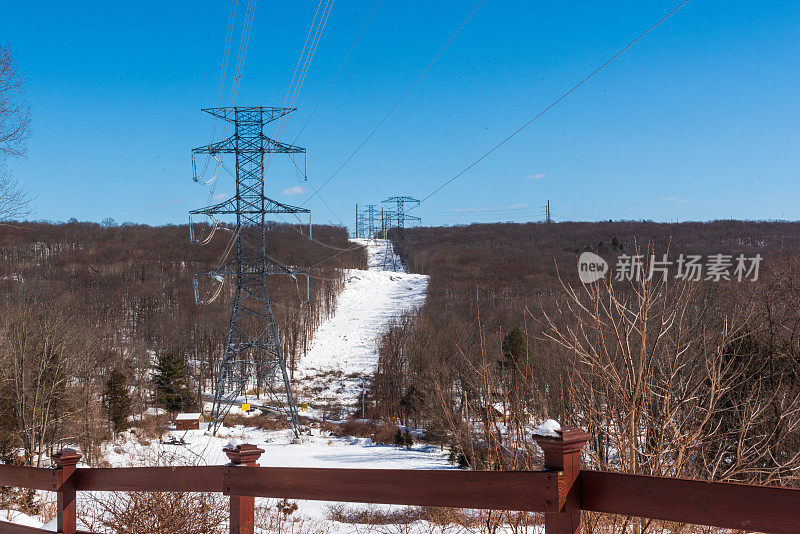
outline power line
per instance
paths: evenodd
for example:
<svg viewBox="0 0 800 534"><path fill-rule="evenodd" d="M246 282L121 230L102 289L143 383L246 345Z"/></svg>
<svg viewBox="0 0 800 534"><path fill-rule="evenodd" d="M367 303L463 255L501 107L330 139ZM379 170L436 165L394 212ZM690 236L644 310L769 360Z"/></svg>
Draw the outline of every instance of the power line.
<svg viewBox="0 0 800 534"><path fill-rule="evenodd" d="M540 112L481 156L423 198L421 202L425 201L461 176L484 159L490 155L556 105L576 90L613 61L633 46L657 27L663 22L669 18L690 0L683 0L679 5L648 29L574 86L564 93Z"/></svg>
<svg viewBox="0 0 800 534"><path fill-rule="evenodd" d="M402 102L455 39L460 32L469 21L477 10L482 4L484 0L479 0L474 9L448 40L433 59L383 118L361 142L325 182L311 195L300 205L304 206L322 190L349 162L376 132Z"/></svg>
<svg viewBox="0 0 800 534"><path fill-rule="evenodd" d="M227 69L230 53L230 46L232 41L232 37L235 24L236 12L238 4L238 0L232 0L231 9L229 15L228 27L225 49L218 87L217 107L222 106L222 98L224 85ZM209 145L214 138L217 122L217 118L215 117L212 122L211 132L209 139ZM204 176L211 158L207 158L203 169L200 174Z"/></svg>
<svg viewBox="0 0 800 534"><path fill-rule="evenodd" d="M308 45L308 35L301 56L301 61L305 53L305 59L299 76L295 85L293 76L294 89L290 84L290 91L287 92L288 104L284 103L284 107L292 108L299 95L307 73L314 56L321 37L333 6L334 0L327 0L325 7L318 23L311 43L306 54L306 45ZM277 129L277 137L281 136L284 130L288 117L283 117L276 125L272 132L274 138ZM312 26L309 31L309 37L317 18L317 13L315 13L315 17L312 22ZM265 170L269 168L272 158L271 156L266 163ZM317 12L319 8L318 4Z"/></svg>
<svg viewBox="0 0 800 534"><path fill-rule="evenodd" d="M343 68L360 39L365 30L372 18L381 0L377 0L370 13L351 46L325 91L319 100L301 129L296 135L291 144L294 144L308 125L330 90Z"/></svg>

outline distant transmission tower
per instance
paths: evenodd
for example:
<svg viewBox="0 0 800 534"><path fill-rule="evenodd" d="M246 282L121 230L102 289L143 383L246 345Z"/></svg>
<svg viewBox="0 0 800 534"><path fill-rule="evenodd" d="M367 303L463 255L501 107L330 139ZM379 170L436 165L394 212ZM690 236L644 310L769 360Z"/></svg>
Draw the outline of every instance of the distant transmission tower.
<svg viewBox="0 0 800 534"><path fill-rule="evenodd" d="M367 238L371 239L375 239L377 236L377 228L376 224L378 220L378 213L377 206L373 204L368 204L366 208L364 215L366 220Z"/></svg>
<svg viewBox="0 0 800 534"><path fill-rule="evenodd" d="M266 283L268 274L287 274L293 276L306 273L279 264L266 256L266 215L273 213L311 213L308 209L282 204L264 195L264 156L270 153L305 154L305 149L270 139L264 133L264 125L292 112L295 108L255 107L226 107L201 110L234 125L234 134L228 139L192 150L193 163L196 154L229 154L236 155L236 196L214 205L191 211L192 215L207 215L216 221L215 215L236 215L235 240L236 258L210 271L195 275L195 297L199 302L198 275L210 276L222 282L226 276L236 277L236 291L210 419L210 427L216 433L230 409L253 381L264 388L276 406L263 406L285 416L297 437L297 414Z"/></svg>
<svg viewBox="0 0 800 534"><path fill-rule="evenodd" d="M406 221L421 221L421 218L405 214L405 205L408 204L415 206L420 204L419 200L409 196L394 196L386 199L381 203L394 203L396 206L395 210L392 214L397 222L398 233L398 237L401 241L405 237L404 233ZM391 227L390 223L387 227Z"/></svg>
<svg viewBox="0 0 800 534"><path fill-rule="evenodd" d="M363 210L359 210L358 205L356 203L355 222L356 226L355 235L356 238L363 238L368 237L367 232L367 225L366 214Z"/></svg>
<svg viewBox="0 0 800 534"><path fill-rule="evenodd" d="M394 211L381 209L381 239L388 239L388 231L392 224L392 220L396 220L396 216Z"/></svg>

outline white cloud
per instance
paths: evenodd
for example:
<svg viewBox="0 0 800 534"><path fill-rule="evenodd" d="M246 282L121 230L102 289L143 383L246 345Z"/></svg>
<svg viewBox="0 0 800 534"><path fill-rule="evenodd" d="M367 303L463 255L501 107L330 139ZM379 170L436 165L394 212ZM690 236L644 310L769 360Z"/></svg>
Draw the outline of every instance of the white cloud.
<svg viewBox="0 0 800 534"><path fill-rule="evenodd" d="M284 189L283 192L284 195L289 195L289 196L302 194L305 192L304 191L303 187L299 186L295 186Z"/></svg>
<svg viewBox="0 0 800 534"><path fill-rule="evenodd" d="M219 193L213 196L213 200L219 201L225 199L229 196L225 193Z"/></svg>
<svg viewBox="0 0 800 534"><path fill-rule="evenodd" d="M544 173L535 173L537 174L533 174L529 175L529 178L532 179L541 179L545 178L546 174Z"/></svg>
<svg viewBox="0 0 800 534"><path fill-rule="evenodd" d="M507 209L519 209L524 207L527 205L524 203L517 203L519 204L515 204L509 205Z"/></svg>
<svg viewBox="0 0 800 534"><path fill-rule="evenodd" d="M663 197L659 200L666 202L678 202L676 203L690 202L693 200L691 199L680 197L676 195L671 195L673 196Z"/></svg>

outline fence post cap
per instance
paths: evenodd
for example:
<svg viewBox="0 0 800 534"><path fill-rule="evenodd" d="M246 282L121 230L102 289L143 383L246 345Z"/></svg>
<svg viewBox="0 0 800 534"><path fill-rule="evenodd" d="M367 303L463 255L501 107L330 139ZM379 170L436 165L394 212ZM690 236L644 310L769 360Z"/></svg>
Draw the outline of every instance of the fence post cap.
<svg viewBox="0 0 800 534"><path fill-rule="evenodd" d="M559 435L555 437L549 436L541 436L535 435L534 439L539 446L543 449L561 449L565 452L580 450L591 437L591 434L576 427L565 427L555 432Z"/></svg>
<svg viewBox="0 0 800 534"><path fill-rule="evenodd" d="M252 444L239 444L234 447L230 446L226 446L223 450L232 464L235 465L254 465L257 461L261 454L265 452L264 450Z"/></svg>
<svg viewBox="0 0 800 534"><path fill-rule="evenodd" d="M68 448L61 451L52 455L52 459L56 464L57 467L60 468L68 466L75 466L79 462L82 457L82 455L73 449Z"/></svg>

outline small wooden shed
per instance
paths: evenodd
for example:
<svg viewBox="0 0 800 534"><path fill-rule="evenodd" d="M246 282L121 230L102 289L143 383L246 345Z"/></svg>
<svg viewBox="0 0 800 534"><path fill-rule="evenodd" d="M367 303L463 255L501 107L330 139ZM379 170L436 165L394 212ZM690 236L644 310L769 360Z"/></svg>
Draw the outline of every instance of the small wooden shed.
<svg viewBox="0 0 800 534"><path fill-rule="evenodd" d="M200 423L204 421L203 418L202 413L179 413L175 420L176 430L195 430L199 429Z"/></svg>

